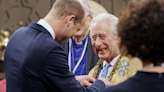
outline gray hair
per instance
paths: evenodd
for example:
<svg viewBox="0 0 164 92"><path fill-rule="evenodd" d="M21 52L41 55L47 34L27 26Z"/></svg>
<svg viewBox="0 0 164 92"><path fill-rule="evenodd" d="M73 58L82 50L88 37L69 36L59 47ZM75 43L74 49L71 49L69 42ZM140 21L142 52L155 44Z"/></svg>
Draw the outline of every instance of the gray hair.
<svg viewBox="0 0 164 92"><path fill-rule="evenodd" d="M115 16L111 14L104 13L100 13L102 14L97 15L93 20L91 24L91 30L92 32L92 28L93 24L94 24L99 21L101 20L105 21L109 23L109 30L114 36L116 39L118 37L117 28L117 26L119 19Z"/></svg>
<svg viewBox="0 0 164 92"><path fill-rule="evenodd" d="M81 0L87 7L87 11L89 15L89 16L93 16L93 12L89 4L86 0Z"/></svg>

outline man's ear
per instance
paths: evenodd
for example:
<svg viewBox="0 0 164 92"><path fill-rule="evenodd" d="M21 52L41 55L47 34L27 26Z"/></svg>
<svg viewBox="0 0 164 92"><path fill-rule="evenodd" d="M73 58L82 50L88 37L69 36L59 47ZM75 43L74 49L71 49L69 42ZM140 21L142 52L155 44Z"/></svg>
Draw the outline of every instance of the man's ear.
<svg viewBox="0 0 164 92"><path fill-rule="evenodd" d="M119 37L117 37L117 40L120 45L121 39L120 37Z"/></svg>
<svg viewBox="0 0 164 92"><path fill-rule="evenodd" d="M71 24L72 23L73 23L75 19L75 15L69 15L68 17L67 24L68 28Z"/></svg>
<svg viewBox="0 0 164 92"><path fill-rule="evenodd" d="M91 15L89 18L89 24L90 26L93 19L93 17Z"/></svg>

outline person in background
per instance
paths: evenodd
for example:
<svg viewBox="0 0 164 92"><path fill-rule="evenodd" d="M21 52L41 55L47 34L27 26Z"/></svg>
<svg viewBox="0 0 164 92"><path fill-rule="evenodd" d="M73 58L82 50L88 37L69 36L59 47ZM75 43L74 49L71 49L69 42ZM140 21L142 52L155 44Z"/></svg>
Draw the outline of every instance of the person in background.
<svg viewBox="0 0 164 92"><path fill-rule="evenodd" d="M65 51L68 56L68 64L70 68L70 71L74 73L76 75L84 75L88 74L88 73L96 64L98 62L99 58L94 52L91 44L91 39L89 35L89 29L91 22L93 18L93 13L90 7L88 2L86 0L82 0L82 1L86 7L85 11L86 13L84 17L86 17L86 20L84 25L81 29L76 32L75 32L73 37L68 39L64 42L63 41L62 47L63 47Z"/></svg>
<svg viewBox="0 0 164 92"><path fill-rule="evenodd" d="M5 70L7 86L7 92L100 92L110 84L106 79L101 78L95 81L94 77L88 76L76 76L76 80L74 74L69 71L69 67L67 63L67 57L63 49L60 44L65 40L73 36L74 33L83 26L85 19L84 14L85 16L85 10L84 12L85 7L81 0L56 0L49 13L42 19L37 22L32 22L29 26L20 28L13 33L5 50L4 60L5 66ZM82 86L81 83L85 83ZM84 87L83 86L90 86L89 87ZM91 86L88 85L93 83ZM87 85L87 83L91 83Z"/></svg>
<svg viewBox="0 0 164 92"><path fill-rule="evenodd" d="M128 7L122 12L120 16L120 20L118 26L118 33L121 40L120 46L126 48L127 52L125 54L130 54L134 57L136 57L140 58L143 63L143 67L142 71L138 71L135 76L122 83L115 86L112 86L106 89L104 92L164 92L164 56L163 58L164 52L164 5L164 1L162 0L134 0L134 1L130 3Z"/></svg>
<svg viewBox="0 0 164 92"><path fill-rule="evenodd" d="M142 65L139 59L135 58L131 58L130 56L126 57L121 54L121 50L119 46L120 42L120 38L118 37L117 30L117 24L119 20L118 18L111 14L103 13L100 14L94 18L91 24L91 30L90 34L91 38L91 41L94 51L96 54L100 59L97 64L88 74L96 78L104 78L108 79L111 83L113 85L115 85L124 81L135 74L137 70L141 70L142 69Z"/></svg>

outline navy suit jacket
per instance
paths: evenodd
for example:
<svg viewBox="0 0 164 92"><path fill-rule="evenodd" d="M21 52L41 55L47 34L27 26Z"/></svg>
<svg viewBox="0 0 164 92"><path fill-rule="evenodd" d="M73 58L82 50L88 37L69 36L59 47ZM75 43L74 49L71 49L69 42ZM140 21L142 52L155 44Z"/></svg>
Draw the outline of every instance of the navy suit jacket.
<svg viewBox="0 0 164 92"><path fill-rule="evenodd" d="M137 74L127 80L117 85L113 86L111 86L105 89L103 92L164 92L164 73L162 73L158 74L160 73L150 72L139 71L136 73Z"/></svg>
<svg viewBox="0 0 164 92"><path fill-rule="evenodd" d="M62 47L55 41L53 39L48 31L40 25L34 22L33 22L27 27L23 27L15 31L11 37L5 51L4 61L5 63L5 69L7 85L7 92L100 92L105 88L105 84L101 81L99 80L95 82L90 86L89 87L85 87L81 86L79 82L77 81L76 80L73 73L69 72L69 68L67 62L67 57Z"/></svg>
<svg viewBox="0 0 164 92"><path fill-rule="evenodd" d="M87 51L87 55L86 68L86 74L88 74L91 69L96 65L99 59L99 57L95 54L91 44L91 39L88 33L88 38ZM68 55L69 41L69 39L68 39L62 43L62 46L63 48L66 53L66 55Z"/></svg>

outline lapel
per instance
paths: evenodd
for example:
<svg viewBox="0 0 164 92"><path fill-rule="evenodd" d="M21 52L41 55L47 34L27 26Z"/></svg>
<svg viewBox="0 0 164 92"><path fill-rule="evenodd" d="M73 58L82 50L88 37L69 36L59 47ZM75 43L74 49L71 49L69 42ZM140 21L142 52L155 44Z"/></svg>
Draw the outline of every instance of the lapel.
<svg viewBox="0 0 164 92"><path fill-rule="evenodd" d="M86 68L86 74L88 74L91 64L93 53L93 51L91 43L91 39L88 33L88 38L87 51L87 55Z"/></svg>
<svg viewBox="0 0 164 92"><path fill-rule="evenodd" d="M42 26L38 24L37 23L32 21L30 25L28 26L38 31L41 31L47 34L52 37L50 33L47 31L49 30L47 30Z"/></svg>

